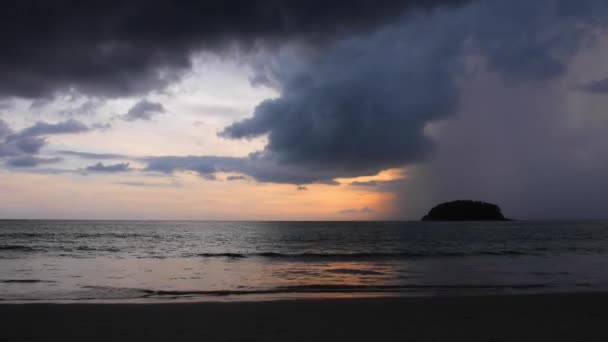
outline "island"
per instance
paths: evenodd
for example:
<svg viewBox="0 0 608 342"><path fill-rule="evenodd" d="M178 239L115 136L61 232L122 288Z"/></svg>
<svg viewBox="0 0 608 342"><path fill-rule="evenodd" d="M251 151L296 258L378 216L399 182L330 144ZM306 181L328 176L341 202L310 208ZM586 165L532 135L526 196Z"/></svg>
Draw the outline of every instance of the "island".
<svg viewBox="0 0 608 342"><path fill-rule="evenodd" d="M499 206L493 204L480 201L464 200L459 200L440 204L432 208L427 215L422 218L423 221L508 221L508 219L504 217Z"/></svg>

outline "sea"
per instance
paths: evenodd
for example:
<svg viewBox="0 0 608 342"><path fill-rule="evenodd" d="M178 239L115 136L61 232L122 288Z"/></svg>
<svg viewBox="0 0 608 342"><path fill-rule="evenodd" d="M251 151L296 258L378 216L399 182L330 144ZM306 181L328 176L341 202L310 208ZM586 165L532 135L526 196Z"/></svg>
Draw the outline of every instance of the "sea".
<svg viewBox="0 0 608 342"><path fill-rule="evenodd" d="M4 220L0 223L0 303L135 303L201 301L256 301L260 300L407 296L462 296L488 294L518 294L560 292L606 291L608 287L608 222L544 222L522 221L498 222L249 222L215 221L96 221Z"/></svg>

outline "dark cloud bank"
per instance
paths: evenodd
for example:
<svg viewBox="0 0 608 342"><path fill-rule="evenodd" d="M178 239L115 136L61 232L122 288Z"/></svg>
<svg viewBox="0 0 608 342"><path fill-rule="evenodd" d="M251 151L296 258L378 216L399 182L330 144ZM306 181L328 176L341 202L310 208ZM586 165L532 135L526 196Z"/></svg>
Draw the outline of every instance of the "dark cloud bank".
<svg viewBox="0 0 608 342"><path fill-rule="evenodd" d="M228 126L220 134L227 139L248 139L267 135L269 144L263 150L242 158L214 156L170 156L146 158L147 170L168 173L180 170L195 171L210 178L217 172L244 173L260 181L297 184L320 183L332 184L337 177L370 175L391 167L413 167L409 181L392 185L401 195L404 210L396 215L414 217L433 202L469 196L504 203L508 216L548 217L575 215L599 216L606 201L608 183L601 174L608 164L606 143L600 138L605 121L589 123L594 132L579 131L564 123L570 114L553 104L560 95L551 91L581 47L589 43L608 21L608 3L600 0L549 0L523 1L490 0L484 1L370 1L302 2L261 1L172 4L160 1L135 1L119 5L110 1L92 5L66 1L37 5L21 2L5 6L0 23L0 35L13 46L0 56L0 76L0 95L40 98L68 88L98 96L120 96L162 89L189 69L191 53L204 50L226 54L229 46L239 46L255 70L254 83L276 88L281 96L260 103L249 118ZM579 90L597 94L605 93L604 80L582 85ZM37 151L36 141L23 141L21 149ZM480 84L478 94L469 92L470 83ZM442 121L444 125L433 134L429 130ZM514 94L507 89L530 89Z"/></svg>
<svg viewBox="0 0 608 342"><path fill-rule="evenodd" d="M331 35L343 35L367 30L394 18L407 9L416 8L431 8L439 4L453 4L463 2L456 0L385 0L381 1L353 0L322 1L318 0L303 1L265 0L185 1L156 0L98 1L59 0L50 2L30 0L3 1L0 13L0 37L5 47L0 57L0 95L31 97L47 96L61 90L72 89L97 96L123 96L131 94L142 94L161 88L174 81L191 67L190 54L200 50L224 50L236 44L242 49L250 49L259 44L276 44L288 39L320 41Z"/></svg>

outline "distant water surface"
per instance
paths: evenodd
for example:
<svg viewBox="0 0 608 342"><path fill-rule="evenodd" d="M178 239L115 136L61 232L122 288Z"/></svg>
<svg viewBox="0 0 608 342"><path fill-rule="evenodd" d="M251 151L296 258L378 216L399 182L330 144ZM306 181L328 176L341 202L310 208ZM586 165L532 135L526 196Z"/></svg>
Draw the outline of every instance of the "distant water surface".
<svg viewBox="0 0 608 342"><path fill-rule="evenodd" d="M223 222L115 221L8 221L0 221L0 303L41 301L136 302L191 300L252 300L284 298L430 295L468 295L493 293L608 291L608 222L502 222L498 223L368 222Z"/></svg>

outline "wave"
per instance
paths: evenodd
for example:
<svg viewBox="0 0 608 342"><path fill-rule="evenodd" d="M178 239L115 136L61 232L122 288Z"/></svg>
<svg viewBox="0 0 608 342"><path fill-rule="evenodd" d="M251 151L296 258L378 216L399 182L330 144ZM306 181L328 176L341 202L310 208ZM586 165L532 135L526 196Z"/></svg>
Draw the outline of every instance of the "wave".
<svg viewBox="0 0 608 342"><path fill-rule="evenodd" d="M41 233L25 232L2 232L4 233L0 233L0 238L4 238L9 239L11 238L16 239L28 238L49 237L54 237L57 235L54 233L47 233L39 232Z"/></svg>
<svg viewBox="0 0 608 342"><path fill-rule="evenodd" d="M478 256L533 256L542 254L534 252L511 250L480 250L482 251L452 252L435 251L431 252L354 252L334 253L312 252L293 253L267 252L239 253L235 252L201 253L183 253L181 257L218 258L236 259L255 258L264 258L280 260L305 261L310 260L334 260L338 261L359 260L393 260L417 258L465 257ZM46 252L51 253L60 252L59 256L76 257L82 257L93 256L97 253L120 253L128 251L108 244L102 246L80 245L73 246L67 245L58 246L13 244L2 244L0 248L0 252L6 252L0 258L11 257L13 252L29 253L38 252ZM166 258L170 255L147 255L139 258Z"/></svg>
<svg viewBox="0 0 608 342"><path fill-rule="evenodd" d="M303 285L287 286L279 288L287 291L300 292L376 292L397 291L421 289L452 289L456 290L461 289L479 290L488 289L493 289L497 290L506 289L523 289L546 288L551 286L545 283L532 283L530 284L504 284L500 285L492 284L421 284L395 285L325 285L327 284L318 285L314 284L310 285Z"/></svg>
<svg viewBox="0 0 608 342"><path fill-rule="evenodd" d="M74 235L74 238L82 239L99 238L113 238L120 239L129 238L152 237L160 237L156 235L145 234L139 233L127 233L105 232L98 232L96 233L79 233Z"/></svg>
<svg viewBox="0 0 608 342"><path fill-rule="evenodd" d="M122 251L118 248L112 247L101 247L101 248L86 246L78 246L74 248L74 249L78 251L92 251L111 252L118 252ZM66 251L72 251L72 249L63 249Z"/></svg>
<svg viewBox="0 0 608 342"><path fill-rule="evenodd" d="M422 253L400 252L369 252L347 253L316 253L312 252L296 253L284 253L272 252L250 253L203 253L195 254L194 256L206 258L219 258L223 257L237 259L253 257L258 257L280 259L373 259L396 259L413 258L436 257L458 257L481 256L513 256L536 255L539 254L512 250L502 250L498 251L484 251L462 252L438 252Z"/></svg>
<svg viewBox="0 0 608 342"><path fill-rule="evenodd" d="M36 251L36 249L32 247L28 246L20 245L0 245L0 251L18 251L31 252Z"/></svg>
<svg viewBox="0 0 608 342"><path fill-rule="evenodd" d="M539 283L533 283L531 284L511 284L505 285L483 284L436 285L428 284L392 285L331 285L319 284L288 286L265 289L235 290L184 290L162 290L127 288L119 288L96 286L86 286L87 289L100 291L102 297L106 297L106 293L113 293L117 295L120 293L127 294L132 298L164 298L187 297L208 296L212 297L229 296L256 295L282 294L347 293L397 293L401 292L405 293L409 291L466 290L472 291L479 290L510 290L517 289L521 290L530 289L539 289L551 287L549 284Z"/></svg>
<svg viewBox="0 0 608 342"><path fill-rule="evenodd" d="M115 239L138 238L161 238L161 235L156 234L134 233L99 232L95 233L77 233L55 232L0 232L0 239L21 239L44 238L78 240L101 239Z"/></svg>
<svg viewBox="0 0 608 342"><path fill-rule="evenodd" d="M248 256L244 254L234 253L201 253L195 255L199 257L210 258L218 257L233 258L245 258Z"/></svg>
<svg viewBox="0 0 608 342"><path fill-rule="evenodd" d="M340 269L333 269L327 270L324 272L339 274L343 274L362 275L384 275L384 273L377 271L370 270L352 269L346 269L342 268Z"/></svg>
<svg viewBox="0 0 608 342"><path fill-rule="evenodd" d="M43 280L35 279L9 279L5 280L0 280L0 283L22 283L20 284L29 283L56 283L56 281Z"/></svg>

